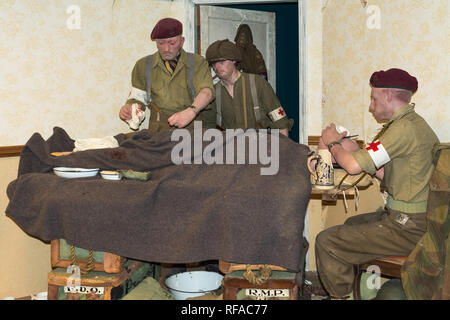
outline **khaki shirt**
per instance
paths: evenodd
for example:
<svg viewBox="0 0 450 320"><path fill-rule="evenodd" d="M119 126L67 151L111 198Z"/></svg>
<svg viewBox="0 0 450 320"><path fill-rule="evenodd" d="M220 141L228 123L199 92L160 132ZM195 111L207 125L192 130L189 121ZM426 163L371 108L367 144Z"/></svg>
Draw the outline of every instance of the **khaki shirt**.
<svg viewBox="0 0 450 320"><path fill-rule="evenodd" d="M390 160L384 166L384 177L383 182L386 187L389 194L394 200L415 203L427 200L429 189L428 183L433 173L434 167L432 159L432 150L434 145L439 142L438 138L434 132L424 119L414 111L414 104L409 104L397 111L386 125L388 129L378 138L381 145L370 146L353 153L354 157L360 166L362 170L370 174L374 174L378 168L376 166L375 161L369 153L369 149L377 149L376 153L384 147Z"/></svg>
<svg viewBox="0 0 450 320"><path fill-rule="evenodd" d="M191 105L195 97L191 97L191 94L188 83L188 55L182 48L175 72L171 75L164 64L163 60L159 54L154 54L152 59L151 92L152 101L162 112L168 116L180 111ZM132 89L129 97L126 103L133 103L137 102L147 106L146 95L146 62L147 56L137 61L132 72ZM204 88L210 88L214 98L214 88L210 69L206 60L198 54L194 54L194 68L193 85L197 94Z"/></svg>
<svg viewBox="0 0 450 320"><path fill-rule="evenodd" d="M245 77L246 114L247 116L247 128L257 128L257 126L254 109L254 104L250 87L249 73L242 73L234 84L234 97L231 97L226 88L219 82L214 85L220 87L221 93L221 100L222 128L227 129L245 128L244 119L244 109L243 96L242 77ZM268 117L268 113L282 106L271 86L262 76L255 75L255 85L260 107L260 122L264 128L291 129L293 125L293 119L290 119L286 116L274 122ZM206 123L206 126L212 128L216 126L216 119L217 107L215 99L209 106L207 111L204 112L203 119Z"/></svg>

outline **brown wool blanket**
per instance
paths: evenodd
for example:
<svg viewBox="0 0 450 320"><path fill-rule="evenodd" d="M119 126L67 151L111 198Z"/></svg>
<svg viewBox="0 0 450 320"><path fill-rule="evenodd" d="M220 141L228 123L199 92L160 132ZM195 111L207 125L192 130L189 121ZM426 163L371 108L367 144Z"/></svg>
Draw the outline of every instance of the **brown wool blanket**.
<svg viewBox="0 0 450 320"><path fill-rule="evenodd" d="M305 214L311 191L309 175L306 165L308 148L280 135L279 142L279 169L276 175L261 175L260 169L268 164L189 164L174 165L171 159L172 149L180 142L171 140L171 131L155 133L143 129L130 138L121 133L114 137L119 141L119 148L86 150L59 157L50 156L51 152L72 151L75 141L61 128L55 127L52 136L46 141L36 132L22 149L17 179L8 184L7 193L10 201L5 213L28 234L44 241L55 239L66 239L68 243L83 248L109 252L122 256L146 261L172 263L187 263L209 260L223 260L237 263L278 265L296 272L302 272L308 244L303 235ZM130 169L138 171L152 171L152 177L149 181L130 180L112 181L102 179L100 175L94 177L69 179L56 176L52 169L56 166L109 169ZM224 139L223 148L234 139ZM269 134L268 150L272 138ZM203 148L211 143L203 142ZM193 151L192 159L197 156Z"/></svg>

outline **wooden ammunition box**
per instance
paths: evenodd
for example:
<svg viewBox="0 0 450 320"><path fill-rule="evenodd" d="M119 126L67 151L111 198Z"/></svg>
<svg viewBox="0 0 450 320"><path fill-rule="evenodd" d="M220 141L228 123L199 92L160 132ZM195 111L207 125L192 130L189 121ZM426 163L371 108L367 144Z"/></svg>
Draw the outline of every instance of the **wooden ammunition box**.
<svg viewBox="0 0 450 320"><path fill-rule="evenodd" d="M112 274L99 271L92 271L85 275L81 275L73 269L57 268L48 273L48 300L118 300L127 294L148 276L154 276L156 265L140 261L128 260L124 265L120 273ZM67 272L72 271L73 273Z"/></svg>
<svg viewBox="0 0 450 320"><path fill-rule="evenodd" d="M299 290L295 280L296 280L296 273L294 273L283 271L272 271L272 275L265 283L257 285L251 283L244 278L243 275L245 271L234 271L225 275L223 282L223 299L226 300L297 300Z"/></svg>
<svg viewBox="0 0 450 320"><path fill-rule="evenodd" d="M93 251L94 264L93 271L100 271L108 273L120 273L122 270L127 258L122 257L111 253L98 251ZM52 268L68 268L72 263L72 257L71 246L63 239L51 240L51 264ZM76 264L83 268L87 268L89 257L89 250L77 247L75 249Z"/></svg>

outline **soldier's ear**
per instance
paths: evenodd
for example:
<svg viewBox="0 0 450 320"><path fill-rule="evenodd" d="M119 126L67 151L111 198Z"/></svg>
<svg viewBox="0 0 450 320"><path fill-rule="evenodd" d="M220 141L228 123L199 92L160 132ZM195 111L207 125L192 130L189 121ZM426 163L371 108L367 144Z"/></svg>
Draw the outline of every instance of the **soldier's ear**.
<svg viewBox="0 0 450 320"><path fill-rule="evenodd" d="M390 103L392 100L393 95L392 94L392 90L391 90L387 88L385 89L383 89L382 92L386 102Z"/></svg>

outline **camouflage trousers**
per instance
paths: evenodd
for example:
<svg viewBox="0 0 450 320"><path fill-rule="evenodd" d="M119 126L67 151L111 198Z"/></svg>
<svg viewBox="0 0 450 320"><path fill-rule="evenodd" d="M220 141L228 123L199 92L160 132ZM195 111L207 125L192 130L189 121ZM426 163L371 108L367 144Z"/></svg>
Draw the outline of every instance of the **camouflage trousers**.
<svg viewBox="0 0 450 320"><path fill-rule="evenodd" d="M315 249L317 269L321 282L330 295L340 297L345 296L352 292L353 284L355 277L355 266L377 258L388 256L407 256L414 248L426 231L426 213L408 213L409 220L403 225L396 221L397 216L400 211L390 210L357 215L347 219L343 225L333 226L319 233L316 239Z"/></svg>

